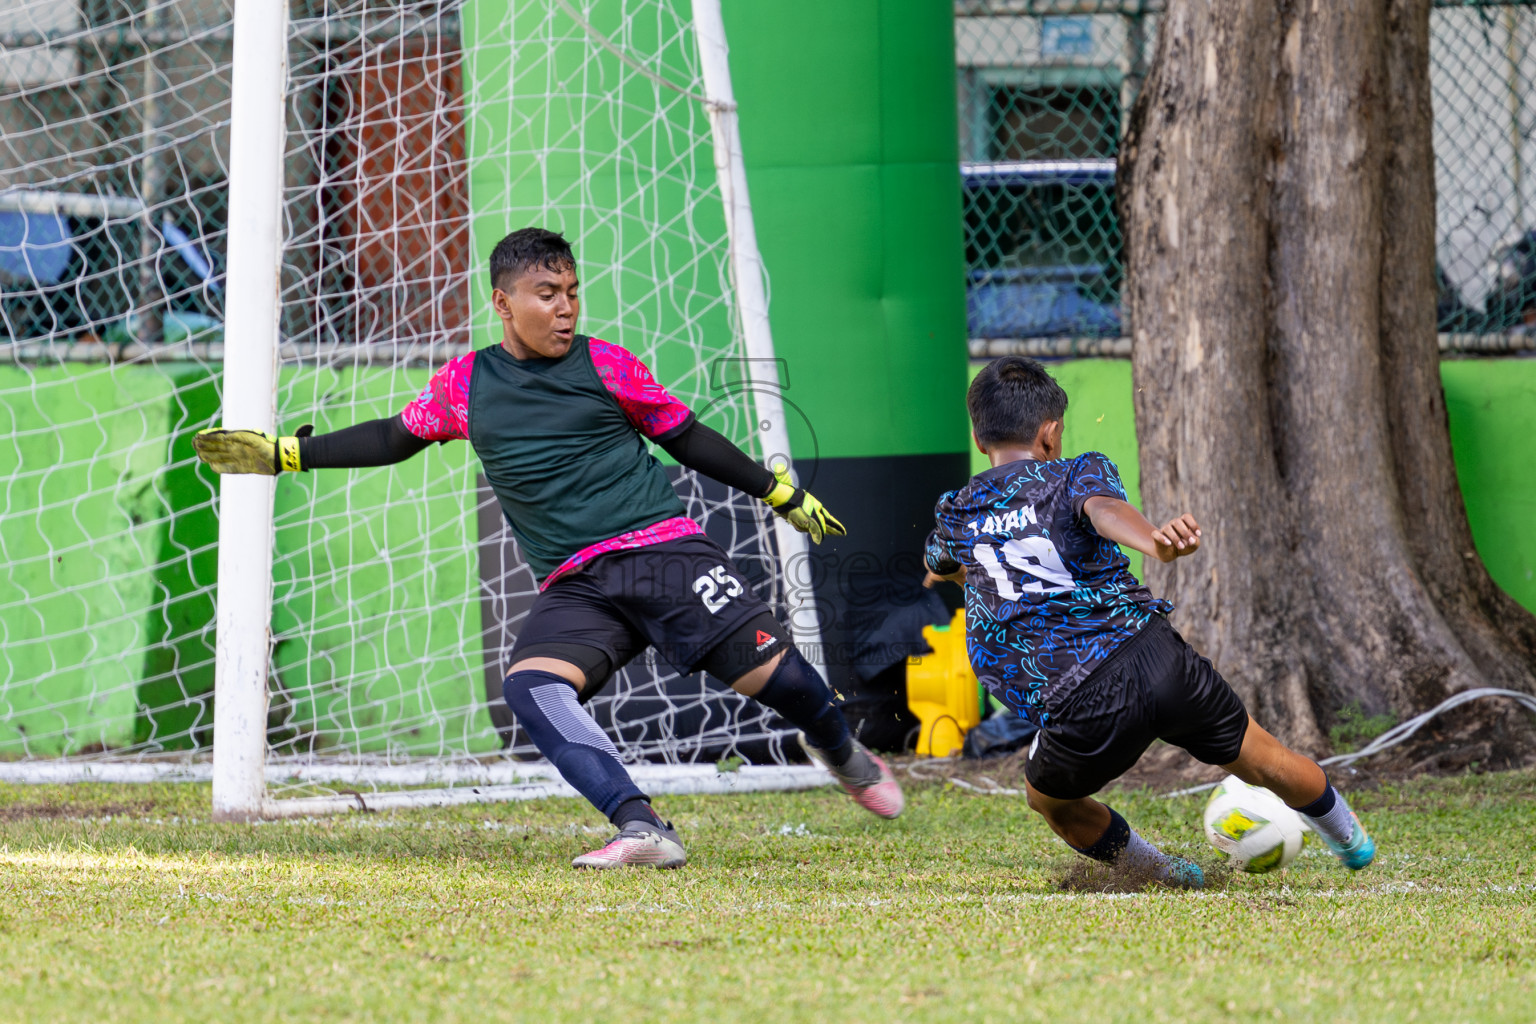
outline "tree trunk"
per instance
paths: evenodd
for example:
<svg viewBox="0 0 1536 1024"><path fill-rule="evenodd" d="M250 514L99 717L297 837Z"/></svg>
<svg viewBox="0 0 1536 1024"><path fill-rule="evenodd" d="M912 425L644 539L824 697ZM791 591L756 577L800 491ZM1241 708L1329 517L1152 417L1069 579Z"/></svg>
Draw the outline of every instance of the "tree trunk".
<svg viewBox="0 0 1536 1024"><path fill-rule="evenodd" d="M1127 304L1134 335L1135 410L1141 447L1141 489L1151 519L1190 510L1204 527L1202 551L1170 565L1148 563L1149 584L1178 605L1175 623L1227 675L1259 720L1300 748L1322 753L1341 708L1405 718L1465 688L1490 685L1536 692L1536 621L1495 586L1474 551L1452 459L1435 332L1433 160L1428 66L1429 0L1168 0L1151 71L1132 114L1117 185L1127 246ZM1446 723L1476 760L1509 763L1524 752L1530 723L1484 701Z"/></svg>

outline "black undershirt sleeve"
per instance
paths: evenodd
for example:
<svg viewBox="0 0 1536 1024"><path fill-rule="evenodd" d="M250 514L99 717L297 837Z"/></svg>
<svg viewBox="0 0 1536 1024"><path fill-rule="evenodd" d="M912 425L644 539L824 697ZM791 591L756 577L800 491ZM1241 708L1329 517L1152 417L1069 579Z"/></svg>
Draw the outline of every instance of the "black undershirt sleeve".
<svg viewBox="0 0 1536 1024"><path fill-rule="evenodd" d="M726 485L758 498L766 497L776 484L773 473L755 461L720 433L690 417L686 424L671 434L655 439L658 445L681 464Z"/></svg>
<svg viewBox="0 0 1536 1024"><path fill-rule="evenodd" d="M330 433L299 438L300 463L305 469L328 468L356 468L395 464L415 455L433 443L412 434L406 427L399 415L361 423Z"/></svg>

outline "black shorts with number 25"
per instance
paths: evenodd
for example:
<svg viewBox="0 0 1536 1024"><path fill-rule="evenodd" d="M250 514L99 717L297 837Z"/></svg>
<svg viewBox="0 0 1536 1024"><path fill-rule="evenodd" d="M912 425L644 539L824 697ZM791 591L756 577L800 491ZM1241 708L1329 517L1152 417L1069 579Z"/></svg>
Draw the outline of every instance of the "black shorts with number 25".
<svg viewBox="0 0 1536 1024"><path fill-rule="evenodd" d="M1237 760L1249 720L1242 701L1207 659L1197 653L1161 615L1156 615L1140 632L1119 646L1053 708L1030 748L1025 767L1027 780L1038 792L1064 801L1089 796L1131 768L1155 738L1180 746L1202 762L1223 766Z"/></svg>
<svg viewBox="0 0 1536 1024"><path fill-rule="evenodd" d="M738 572L723 549L701 534L605 554L553 583L537 597L514 646L510 664L532 657L552 657L576 664L587 674L582 699L591 698L611 674L649 647L682 674L702 670L729 684L791 645L791 637Z"/></svg>

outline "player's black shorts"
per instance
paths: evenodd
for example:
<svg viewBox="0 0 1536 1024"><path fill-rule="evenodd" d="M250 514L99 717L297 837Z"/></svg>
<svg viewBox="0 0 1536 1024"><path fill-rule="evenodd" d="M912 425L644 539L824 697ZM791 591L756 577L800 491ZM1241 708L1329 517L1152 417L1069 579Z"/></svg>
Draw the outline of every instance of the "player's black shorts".
<svg viewBox="0 0 1536 1024"><path fill-rule="evenodd" d="M722 549L707 537L695 535L646 546L606 553L551 584L535 600L514 647L509 664L532 657L554 657L579 666L589 682L581 694L583 701L594 695L611 674L652 645L662 659L682 673L703 670L729 684L791 645L790 635L777 621L766 604L753 592Z"/></svg>
<svg viewBox="0 0 1536 1024"><path fill-rule="evenodd" d="M1089 796L1131 768L1155 738L1180 746L1204 763L1221 765L1237 760L1249 719L1242 701L1207 659L1196 652L1162 616L1156 615L1140 632L1120 646L1052 709L1029 751L1025 775L1036 791L1063 800Z"/></svg>

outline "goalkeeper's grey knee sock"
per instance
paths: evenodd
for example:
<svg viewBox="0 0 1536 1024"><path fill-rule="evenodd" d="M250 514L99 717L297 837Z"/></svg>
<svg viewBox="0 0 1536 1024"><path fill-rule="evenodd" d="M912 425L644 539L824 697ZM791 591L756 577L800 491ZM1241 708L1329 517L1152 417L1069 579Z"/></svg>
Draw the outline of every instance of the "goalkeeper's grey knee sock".
<svg viewBox="0 0 1536 1024"><path fill-rule="evenodd" d="M1341 845L1347 844L1353 836L1354 822L1351 810L1342 795L1327 781L1325 775L1325 790L1321 796L1305 806L1294 808L1307 822L1312 829L1321 835Z"/></svg>
<svg viewBox="0 0 1536 1024"><path fill-rule="evenodd" d="M803 732L810 744L823 753L836 767L846 764L854 751L851 735L840 711L832 702L832 694L817 672L796 649L790 648L764 686L752 698L777 712Z"/></svg>
<svg viewBox="0 0 1536 1024"><path fill-rule="evenodd" d="M1090 858L1120 869L1146 873L1163 880L1169 879L1169 857L1133 830L1122 816L1112 808L1108 808L1111 822L1101 837L1088 847L1072 847L1078 852Z"/></svg>
<svg viewBox="0 0 1536 1024"><path fill-rule="evenodd" d="M612 817L621 806L647 799L630 778L610 740L580 706L574 686L556 674L535 670L514 670L504 681L504 696L511 711L539 751L555 766L560 775L607 817Z"/></svg>

